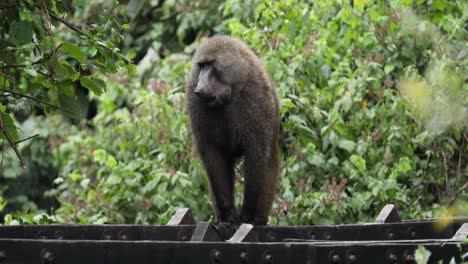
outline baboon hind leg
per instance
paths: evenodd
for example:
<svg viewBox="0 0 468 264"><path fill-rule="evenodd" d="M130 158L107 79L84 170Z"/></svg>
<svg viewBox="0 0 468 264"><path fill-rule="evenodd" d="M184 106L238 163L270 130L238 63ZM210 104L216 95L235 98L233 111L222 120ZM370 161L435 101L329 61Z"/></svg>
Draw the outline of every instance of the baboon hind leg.
<svg viewBox="0 0 468 264"><path fill-rule="evenodd" d="M234 203L234 163L220 151L213 147L205 147L201 152L201 157L208 175L210 186L211 199L217 220L221 222L238 223L239 219Z"/></svg>
<svg viewBox="0 0 468 264"><path fill-rule="evenodd" d="M268 221L268 217L274 200L276 195L276 188L279 171L278 149L273 148L270 154L264 155L258 154L254 148L251 152L246 154L244 166L245 170L245 187L243 205L241 213L241 221L254 224L255 225L266 225Z"/></svg>

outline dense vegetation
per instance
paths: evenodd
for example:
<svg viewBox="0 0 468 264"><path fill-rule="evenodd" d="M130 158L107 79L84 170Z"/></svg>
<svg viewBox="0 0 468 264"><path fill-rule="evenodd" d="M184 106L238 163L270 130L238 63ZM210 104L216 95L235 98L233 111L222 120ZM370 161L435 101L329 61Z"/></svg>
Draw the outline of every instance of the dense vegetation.
<svg viewBox="0 0 468 264"><path fill-rule="evenodd" d="M91 223L164 223L178 207L191 207L197 219L208 219L212 216L205 173L193 150L185 107L184 87L190 67L190 57L197 45L212 34L229 34L242 39L260 56L277 89L281 105L282 135L281 147L283 151L280 184L270 223L275 224L305 224L346 223L371 220L386 203L395 203L404 218L431 217L442 214L459 214L468 211L468 88L466 80L468 50L466 28L468 5L465 1L372 1L368 0L270 1L247 0L211 1L150 1L132 0L120 3L105 1L41 1L29 0L0 4L0 96L2 155L0 195L6 223L44 221ZM27 165L23 170L16 154L14 148ZM16 142L36 134L40 135L24 142ZM42 217L41 212L47 212L52 218Z"/></svg>

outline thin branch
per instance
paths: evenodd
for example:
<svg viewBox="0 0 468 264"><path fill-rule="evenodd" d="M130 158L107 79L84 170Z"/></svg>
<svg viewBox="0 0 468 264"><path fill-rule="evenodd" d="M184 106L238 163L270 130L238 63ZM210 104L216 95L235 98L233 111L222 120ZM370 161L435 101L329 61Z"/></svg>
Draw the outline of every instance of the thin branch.
<svg viewBox="0 0 468 264"><path fill-rule="evenodd" d="M18 5L20 3L12 3L10 4L0 4L0 9L6 9L14 7Z"/></svg>
<svg viewBox="0 0 468 264"><path fill-rule="evenodd" d="M80 34L89 38L87 34L80 28L79 27L72 24L67 21L56 15L50 10L48 8L49 14L50 16L62 23L72 30L79 33ZM116 54L128 64L132 64L132 61L119 52ZM105 46L102 46L106 49L112 52L113 52L113 50Z"/></svg>
<svg viewBox="0 0 468 264"><path fill-rule="evenodd" d="M19 93L3 89L0 89L0 91L1 91L13 94L14 95L26 98L49 106L53 108L61 110L69 113L73 113L72 111L62 107L55 105L52 104L46 101L33 97L29 95Z"/></svg>
<svg viewBox="0 0 468 264"><path fill-rule="evenodd" d="M13 77L4 73L0 72L0 76L2 76L9 79L13 81L15 81L17 80Z"/></svg>
<svg viewBox="0 0 468 264"><path fill-rule="evenodd" d="M63 43L60 43L60 44L56 46L52 49L51 53L50 53L45 57L39 59L31 63L31 65L35 65L46 61L50 59L56 52L59 49ZM24 64L19 64L17 65L6 65L0 66L0 68L22 68L27 66Z"/></svg>
<svg viewBox="0 0 468 264"><path fill-rule="evenodd" d="M39 136L41 134L36 134L34 135L29 137L18 141L16 142L15 143L15 144L19 144L20 143L34 138Z"/></svg>
<svg viewBox="0 0 468 264"><path fill-rule="evenodd" d="M114 2L111 9L110 10L107 15L106 20L106 25L108 21L114 10L116 6L116 2L114 0Z"/></svg>
<svg viewBox="0 0 468 264"><path fill-rule="evenodd" d="M15 143L8 132L4 126L3 119L4 118L0 118L0 130L2 131L10 145L13 149L17 156L20 162L21 167L24 168L26 167L26 164L19 151Z"/></svg>
<svg viewBox="0 0 468 264"><path fill-rule="evenodd" d="M0 167L3 167L4 155L4 150L3 152L2 150L1 155ZM2 149L3 151L4 142L1 143L1 148L0 149Z"/></svg>
<svg viewBox="0 0 468 264"><path fill-rule="evenodd" d="M87 35L86 34L82 29L77 26L74 25L60 17L54 14L51 10L47 9L50 16L67 26L69 28L83 35Z"/></svg>
<svg viewBox="0 0 468 264"><path fill-rule="evenodd" d="M44 0L43 0L43 4L44 8L42 10L46 15L48 19L48 25L44 19L43 22L45 23L43 23L48 32L50 37L51 37L52 40L55 48L56 45L54 35L51 28L52 22L51 23L51 18L48 11L47 7Z"/></svg>

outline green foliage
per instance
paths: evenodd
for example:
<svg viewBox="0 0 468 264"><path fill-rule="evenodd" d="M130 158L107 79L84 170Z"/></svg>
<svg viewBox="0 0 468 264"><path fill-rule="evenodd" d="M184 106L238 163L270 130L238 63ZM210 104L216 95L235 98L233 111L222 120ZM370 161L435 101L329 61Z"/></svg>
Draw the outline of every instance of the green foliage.
<svg viewBox="0 0 468 264"><path fill-rule="evenodd" d="M136 90L128 80L119 80L121 84L113 82L109 90L100 97L100 113L92 120L94 128L81 131L69 137L66 143L62 144L58 154L65 162L63 176L54 180L58 187L56 191L62 207L56 212L59 219L66 222L97 223L111 222L126 223L163 223L169 219L176 207L189 206L207 217L209 211L207 183L201 166L193 157L189 140L180 140L189 138L188 118L183 111L183 103L179 99L182 93L175 91L161 91L157 93L147 90Z"/></svg>
<svg viewBox="0 0 468 264"><path fill-rule="evenodd" d="M257 10L255 23L247 24L235 18L225 22L232 33L257 48L280 93L282 118L290 155L282 166L283 170L280 197L287 200L276 207L288 213L284 216L278 214L276 220L280 223L312 223L349 222L371 220L385 203L396 203L407 217L432 217L433 201L443 204L457 199L467 180L466 136L467 120L466 109L467 87L458 81L467 69L466 59L461 61L455 59L465 57L464 37L444 34L436 25L417 16L409 8L424 10L432 6L394 1L391 6L358 0L354 9L340 1L316 1L313 6L289 1L265 2ZM429 83L426 98L416 97L420 100L430 100L431 109L423 109L428 117L443 116L444 122L437 124L439 130L431 129L431 124L412 109L414 102L408 102L399 95L404 93L399 84L409 76L425 76ZM448 4L452 9L450 28L462 28L461 9L468 7L460 1L458 5ZM450 112L445 109L449 100L453 106ZM415 84L411 83L410 91L418 90ZM432 71L428 65L445 70Z"/></svg>
<svg viewBox="0 0 468 264"><path fill-rule="evenodd" d="M55 180L55 189L47 194L58 197L61 206L56 212L57 221L87 223L164 223L178 207L191 207L197 219L208 219L211 215L206 175L192 148L188 118L185 112L185 82L189 72L191 54L199 43L214 32L234 35L244 41L258 54L277 87L282 125L282 135L288 153L283 155L279 188L270 223L283 225L344 223L371 221L385 204L395 202L403 218L413 218L456 215L467 211L468 147L467 85L464 81L467 70L467 53L465 24L468 5L463 1L405 1L378 2L367 0L354 0L354 8L346 1L265 1L231 0L221 3L214 1L165 1L160 5L155 1L129 1L125 11L130 21L121 27L131 28L122 49L133 50L140 63L105 79L108 88L95 76L76 75L63 60L54 60L56 71L93 92L99 104L97 116L87 125L63 127L61 140L53 143L53 157L60 162L60 177ZM81 49L84 44L65 39L59 50L77 64L86 63L97 50ZM85 21L95 21L96 7L82 8ZM138 80L131 80L125 76L127 72L138 76ZM238 192L235 200L239 204L242 195ZM239 191L243 188L239 183L235 188Z"/></svg>
<svg viewBox="0 0 468 264"><path fill-rule="evenodd" d="M46 113L52 113L59 109L65 112L70 116L76 118L80 117L80 111L75 90L79 87L78 78L82 86L96 93L102 92L105 88L105 82L97 78L101 74L116 73L118 69L130 61L123 56L117 46L122 41L123 37L120 33L123 27L115 18L114 8L107 8L103 14L98 16L99 21L91 25L75 25L70 17L75 9L71 1L58 1L54 0L40 1L30 0L28 1L10 1L0 5L0 98L1 120L0 124L2 142L6 142L16 151L22 166L26 166L17 148L16 143L20 138L18 129L12 121L10 114L25 116L32 114L35 105L42 107ZM118 2L113 2L114 7Z"/></svg>
<svg viewBox="0 0 468 264"><path fill-rule="evenodd" d="M5 224L8 225L25 225L36 224L40 225L51 224L57 223L56 222L53 217L43 214L30 213L24 214L14 213L16 214L7 214L5 217Z"/></svg>

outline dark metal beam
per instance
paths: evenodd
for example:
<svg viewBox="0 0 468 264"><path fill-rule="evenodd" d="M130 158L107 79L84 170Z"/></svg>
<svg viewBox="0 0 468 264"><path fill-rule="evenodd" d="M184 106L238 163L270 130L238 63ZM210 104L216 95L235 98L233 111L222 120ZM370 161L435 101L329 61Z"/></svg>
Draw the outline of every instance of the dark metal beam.
<svg viewBox="0 0 468 264"><path fill-rule="evenodd" d="M391 243L371 241L364 241L360 243L336 242L319 243L299 242L275 243L234 243L212 242L181 242L159 241L126 241L52 240L4 239L0 239L0 254L3 258L4 263L65 263L69 264L94 263L110 263L114 264L125 263L169 263L173 264L200 263L302 263L409 263L414 256L414 250L421 244L432 252L430 264L440 259L447 263L453 258L460 263L460 252L456 244L447 240L442 243L437 241L427 241L423 243L419 241L408 241L404 243Z"/></svg>

